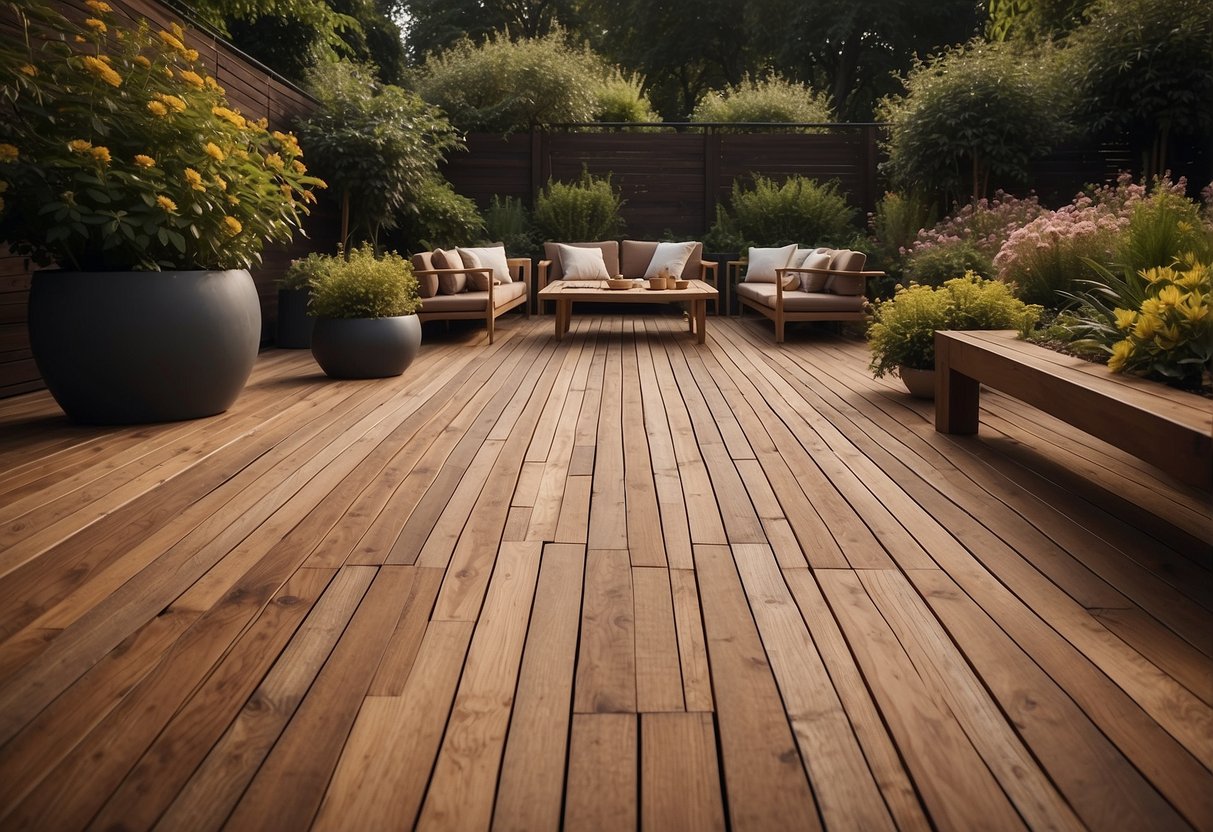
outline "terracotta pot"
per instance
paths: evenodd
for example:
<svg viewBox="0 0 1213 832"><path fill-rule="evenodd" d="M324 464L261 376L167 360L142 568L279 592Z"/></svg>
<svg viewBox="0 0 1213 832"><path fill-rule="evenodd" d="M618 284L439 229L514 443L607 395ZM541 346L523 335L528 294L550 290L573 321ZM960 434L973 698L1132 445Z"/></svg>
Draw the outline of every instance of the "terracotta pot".
<svg viewBox="0 0 1213 832"><path fill-rule="evenodd" d="M30 347L48 389L71 420L90 424L132 424L190 419L221 413L233 404L251 373L260 342L261 318L257 290L248 270L132 272L105 273L42 271L33 274L29 302Z"/></svg>
<svg viewBox="0 0 1213 832"><path fill-rule="evenodd" d="M912 397L926 399L935 399L935 369L918 369L900 365L897 372Z"/></svg>

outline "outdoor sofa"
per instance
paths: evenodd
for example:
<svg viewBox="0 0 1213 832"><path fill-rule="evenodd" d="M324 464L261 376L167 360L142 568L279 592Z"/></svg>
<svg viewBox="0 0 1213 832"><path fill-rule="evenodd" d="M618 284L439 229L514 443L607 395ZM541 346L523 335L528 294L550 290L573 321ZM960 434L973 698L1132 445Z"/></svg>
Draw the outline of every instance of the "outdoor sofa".
<svg viewBox="0 0 1213 832"><path fill-rule="evenodd" d="M532 269L530 258L507 258L503 246L457 248L448 250L438 249L414 254L411 259L419 285L421 305L418 315L421 322L436 320L484 320L490 343L493 343L496 319L507 311L521 306L526 317L530 315Z"/></svg>
<svg viewBox="0 0 1213 832"><path fill-rule="evenodd" d="M615 240L561 244L554 242L544 242L544 259L538 263L538 288L543 289L550 282L570 277L583 279L592 275L587 272L571 270L565 261L571 253L567 249L597 249L601 254L603 272L595 276L604 277L645 278L652 266L658 266L653 260L660 250L664 262L664 255L681 246L686 250L676 256L680 259L685 253L685 263L675 274L679 279L700 279L718 288L717 263L703 260L703 243L692 241L681 243L663 243L625 239L621 242ZM565 257L561 256L561 246L566 246Z"/></svg>

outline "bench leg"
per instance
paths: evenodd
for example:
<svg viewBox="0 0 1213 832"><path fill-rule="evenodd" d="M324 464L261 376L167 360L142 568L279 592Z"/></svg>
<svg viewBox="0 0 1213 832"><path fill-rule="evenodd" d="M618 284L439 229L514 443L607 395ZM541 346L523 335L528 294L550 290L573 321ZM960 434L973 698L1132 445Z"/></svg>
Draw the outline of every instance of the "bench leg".
<svg viewBox="0 0 1213 832"><path fill-rule="evenodd" d="M951 369L947 342L937 339L936 346L936 365L935 426L937 431L942 433L971 435L978 433L980 394L980 384L977 380Z"/></svg>
<svg viewBox="0 0 1213 832"><path fill-rule="evenodd" d="M693 303L693 311L695 322L696 342L703 345L706 341L706 312L707 300L698 300Z"/></svg>

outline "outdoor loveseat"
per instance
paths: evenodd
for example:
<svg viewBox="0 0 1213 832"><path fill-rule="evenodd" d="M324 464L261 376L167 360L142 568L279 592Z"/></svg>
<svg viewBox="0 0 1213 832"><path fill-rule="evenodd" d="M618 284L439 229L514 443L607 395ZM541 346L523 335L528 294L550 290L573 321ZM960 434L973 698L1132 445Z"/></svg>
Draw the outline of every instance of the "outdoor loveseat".
<svg viewBox="0 0 1213 832"><path fill-rule="evenodd" d="M503 245L476 248L440 249L414 254L411 259L418 282L422 305L418 313L421 322L433 320L485 320L490 344L494 341L495 319L509 310L522 306L526 317L530 316L531 261L527 258L507 258Z"/></svg>
<svg viewBox="0 0 1213 832"><path fill-rule="evenodd" d="M786 321L828 321L865 320L868 315L868 303L865 292L867 278L885 274L879 271L863 271L867 256L862 252L824 248L800 249L792 245L781 248L750 248L748 260L730 262L730 280L744 268L744 276L732 289L739 301L739 315L748 307L773 320L775 342L783 342Z"/></svg>

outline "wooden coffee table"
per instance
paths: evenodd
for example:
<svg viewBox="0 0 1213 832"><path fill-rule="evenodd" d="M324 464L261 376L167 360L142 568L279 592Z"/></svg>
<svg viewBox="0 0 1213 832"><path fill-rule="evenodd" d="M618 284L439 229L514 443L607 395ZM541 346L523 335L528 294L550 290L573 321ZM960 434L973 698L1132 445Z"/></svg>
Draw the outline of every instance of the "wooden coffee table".
<svg viewBox="0 0 1213 832"><path fill-rule="evenodd" d="M605 280L556 280L546 286L537 293L541 306L544 300L554 301L556 306L555 334L558 339L569 330L573 303L663 303L686 302L690 305L689 330L695 334L698 343L705 343L706 311L707 302L718 298L718 291L705 281L692 280L686 289L649 290L639 282L635 288L620 290L609 289Z"/></svg>

